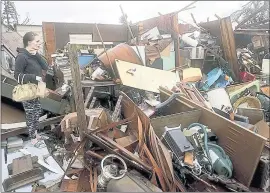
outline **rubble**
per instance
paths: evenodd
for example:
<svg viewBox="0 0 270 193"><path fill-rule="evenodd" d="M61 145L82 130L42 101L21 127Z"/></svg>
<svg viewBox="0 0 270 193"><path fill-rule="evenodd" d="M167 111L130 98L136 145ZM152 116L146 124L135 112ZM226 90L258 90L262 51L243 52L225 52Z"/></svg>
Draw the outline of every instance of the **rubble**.
<svg viewBox="0 0 270 193"><path fill-rule="evenodd" d="M60 116L50 113L40 120L40 127L46 127L47 132L46 147L39 149L32 147L27 140L15 136L25 132L26 123L2 124L3 137L8 142L1 144L8 150L1 153L7 158L1 167L6 170L2 184L5 191L20 191L28 189L35 183L32 191L97 192L113 191L122 192L151 192L218 191L250 191L254 188L263 189L267 186L269 161L269 146L270 116L269 82L263 78L269 74L268 60L269 52L269 42L259 34L250 38L250 43L244 46L238 46L230 18L220 18L212 23L195 23L189 30L181 34L164 30L173 28L175 13L159 17L167 23L164 27L159 23L137 34L132 32L128 23L131 39L108 50L106 49L97 25L96 26L104 51L97 56L88 46L80 47L74 44L67 44L63 51L52 55L54 72L57 72L57 89L50 92L50 97L56 101L68 100L69 104ZM213 26L219 29L219 34L211 30ZM21 133L14 130L19 128L25 128ZM245 18L238 26L244 25Z"/></svg>

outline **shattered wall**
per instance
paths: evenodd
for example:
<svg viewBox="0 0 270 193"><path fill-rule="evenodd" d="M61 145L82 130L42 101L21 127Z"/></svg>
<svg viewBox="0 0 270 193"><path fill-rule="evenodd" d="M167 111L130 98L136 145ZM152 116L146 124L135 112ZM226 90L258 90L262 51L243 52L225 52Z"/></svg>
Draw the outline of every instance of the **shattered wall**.
<svg viewBox="0 0 270 193"><path fill-rule="evenodd" d="M93 38L93 42L101 42L95 24L79 23L68 23L48 22L43 22L42 27L43 28L44 40L46 43L45 48L45 52L49 52L45 55L48 57L56 51L56 49L62 49L69 41L69 34L92 34ZM115 45L124 42L128 41L128 32L127 27L123 25L103 24L98 24L101 35L104 42L113 42Z"/></svg>

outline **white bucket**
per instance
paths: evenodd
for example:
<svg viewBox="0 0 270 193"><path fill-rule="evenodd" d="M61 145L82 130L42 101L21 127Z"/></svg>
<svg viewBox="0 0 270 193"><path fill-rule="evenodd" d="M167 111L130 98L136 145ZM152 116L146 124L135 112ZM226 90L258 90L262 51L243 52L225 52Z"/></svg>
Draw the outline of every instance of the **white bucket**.
<svg viewBox="0 0 270 193"><path fill-rule="evenodd" d="M198 45L198 41L189 37L191 34L192 33L186 33L188 34L183 34L181 37L182 40L187 44L193 47L196 47Z"/></svg>

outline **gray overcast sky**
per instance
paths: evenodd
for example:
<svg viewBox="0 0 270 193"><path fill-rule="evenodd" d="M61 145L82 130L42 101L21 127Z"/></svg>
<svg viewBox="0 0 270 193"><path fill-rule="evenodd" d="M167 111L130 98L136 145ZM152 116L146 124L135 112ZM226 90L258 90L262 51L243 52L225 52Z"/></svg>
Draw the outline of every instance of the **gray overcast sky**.
<svg viewBox="0 0 270 193"><path fill-rule="evenodd" d="M179 10L191 2L192 1L27 1L16 1L15 4L21 20L25 18L27 13L29 13L30 20L30 24L35 24L37 25L42 24L42 21L61 22L95 23L118 24L121 13L119 6L121 4L125 12L128 16L128 19L133 22L137 22L146 19L158 16L158 12L164 14ZM227 16L234 11L239 9L243 5L247 3L247 1L200 1L195 4L196 8L180 13L178 18L189 22L192 21L190 14L192 12L196 18L197 22L206 21L208 16L211 20L215 20L214 13L222 17Z"/></svg>

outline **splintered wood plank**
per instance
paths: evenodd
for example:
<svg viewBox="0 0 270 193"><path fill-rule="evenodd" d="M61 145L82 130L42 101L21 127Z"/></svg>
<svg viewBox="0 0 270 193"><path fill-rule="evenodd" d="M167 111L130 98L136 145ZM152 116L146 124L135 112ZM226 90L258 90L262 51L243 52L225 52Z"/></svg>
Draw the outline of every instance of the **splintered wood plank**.
<svg viewBox="0 0 270 193"><path fill-rule="evenodd" d="M12 163L12 167L13 175L19 174L33 169L32 160L30 155L28 155L14 159Z"/></svg>
<svg viewBox="0 0 270 193"><path fill-rule="evenodd" d="M77 192L78 186L78 180L75 180L63 179L60 189L62 192Z"/></svg>
<svg viewBox="0 0 270 193"><path fill-rule="evenodd" d="M89 102L93 94L95 87L91 87L90 91L89 91L84 104L84 107L87 108Z"/></svg>
<svg viewBox="0 0 270 193"><path fill-rule="evenodd" d="M80 174L78 179L78 183L77 190L75 191L82 192L90 192L91 189L89 181L90 181L90 175L87 169L84 169Z"/></svg>
<svg viewBox="0 0 270 193"><path fill-rule="evenodd" d="M140 65L127 62L118 60L116 60L116 64L119 75L123 85L143 90L159 93L159 86L166 86L170 89L175 85L177 81L176 74L172 72L161 70L143 66Z"/></svg>
<svg viewBox="0 0 270 193"><path fill-rule="evenodd" d="M83 132L86 131L87 127L87 125L85 111L82 88L81 81L81 75L79 66L78 61L78 56L77 49L76 45L70 45L69 48L69 59L71 67L72 76L73 82L73 91L75 100L77 115L79 131L81 139L82 141L83 139Z"/></svg>

